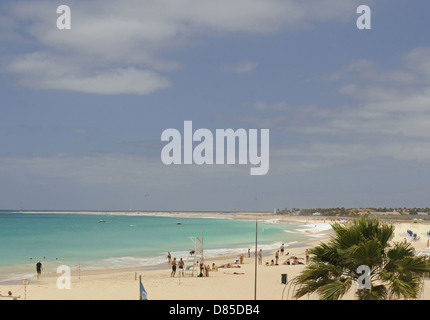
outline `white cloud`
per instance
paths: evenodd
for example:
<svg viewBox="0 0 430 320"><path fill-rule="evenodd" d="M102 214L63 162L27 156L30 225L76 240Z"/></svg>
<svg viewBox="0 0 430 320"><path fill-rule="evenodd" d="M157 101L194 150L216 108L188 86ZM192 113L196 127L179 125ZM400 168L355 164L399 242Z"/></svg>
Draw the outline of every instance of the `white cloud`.
<svg viewBox="0 0 430 320"><path fill-rule="evenodd" d="M271 146L271 154L275 157L284 152L284 164L276 168L276 161L271 161L271 167L274 171L293 166L297 169L302 168L316 168L359 159L370 159L374 157L384 157L412 161L430 161L430 129L430 48L421 47L411 50L405 54L400 66L389 69L382 69L376 63L366 60L353 61L350 65L328 77L339 87L332 94L346 97L348 102L341 105L294 105L286 101L272 102L259 101L248 105L253 109L245 115L217 114L217 120L232 121L239 126L250 126L260 128L269 128L274 135L280 132L287 137L286 141L290 141L288 135L299 136L299 144L277 147Z"/></svg>
<svg viewBox="0 0 430 320"><path fill-rule="evenodd" d="M404 55L403 64L395 68L383 70L374 63L369 61L357 61L352 63L346 68L338 73L337 79L342 78L341 86L338 93L347 97L352 101L341 109L337 109L326 117L323 130L328 128L339 134L350 134L354 135L369 134L375 134L389 136L398 136L398 138L408 138L426 139L430 138L429 122L430 114L430 48L415 48ZM318 131L318 126L314 126L313 130Z"/></svg>
<svg viewBox="0 0 430 320"><path fill-rule="evenodd" d="M160 89L168 88L171 84L169 80L152 71L146 70L140 70L133 67L96 70L90 70L81 68L78 64L67 62L67 59L52 57L44 53L36 52L36 53L25 55L14 59L6 68L10 73L20 76L20 83L25 86L38 89L48 89L65 90L88 93L99 94L131 94L144 95Z"/></svg>
<svg viewBox="0 0 430 320"><path fill-rule="evenodd" d="M361 134L374 134L388 136L397 136L400 145L406 138L423 139L430 139L430 133L429 127L430 107L430 48L415 48L404 55L403 64L396 68L384 70L373 63L368 61L353 62L347 69L353 73L341 71L342 77L345 84L341 86L339 93L351 99L351 104L342 111L331 115L331 119L328 119L326 125L338 133Z"/></svg>
<svg viewBox="0 0 430 320"><path fill-rule="evenodd" d="M125 93L146 94L169 86L168 80L159 75L156 71L171 71L180 67L180 63L163 58L163 54L173 48L188 45L201 35L208 36L220 33L261 33L276 32L284 28L296 28L311 25L316 22L335 21L343 21L355 16L355 6L358 1L326 0L313 1L285 0L175 0L121 1L115 0L67 1L71 8L72 22L72 30L58 30L55 24L57 17L55 4L50 1L22 1L12 4L8 13L14 23L8 34L28 33L39 46L37 52L16 54L12 62L14 66L8 70L18 75L22 84L40 88L68 90L91 93L110 94ZM30 61L36 53L48 55L50 60L61 61L62 66L58 69L59 65L38 61L39 65L25 71L24 65L36 61ZM230 66L230 70L238 72L249 72L257 66L254 62L243 62L237 65ZM73 60L73 67L63 67ZM62 72L62 68L70 69L67 73ZM16 30L24 25L25 30Z"/></svg>
<svg viewBox="0 0 430 320"><path fill-rule="evenodd" d="M170 86L170 82L154 72L146 70L138 70L134 68L128 68L124 69L117 69L100 72L93 75L86 75L82 76L68 75L58 79L47 79L43 82L37 84L44 88L48 88L81 92L87 93L106 94L132 94L145 95L157 90L166 88Z"/></svg>

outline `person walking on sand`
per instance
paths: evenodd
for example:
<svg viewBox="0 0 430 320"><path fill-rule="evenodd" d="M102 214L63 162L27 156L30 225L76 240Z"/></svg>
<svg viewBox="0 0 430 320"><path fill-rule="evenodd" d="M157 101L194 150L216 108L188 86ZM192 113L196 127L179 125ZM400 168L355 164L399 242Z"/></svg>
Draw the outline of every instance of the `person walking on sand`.
<svg viewBox="0 0 430 320"><path fill-rule="evenodd" d="M176 264L177 266L176 259L177 258L174 258L171 264L172 266L172 268L171 277L175 277L176 269Z"/></svg>
<svg viewBox="0 0 430 320"><path fill-rule="evenodd" d="M39 279L42 271L43 270L42 263L39 261L41 260L39 260L36 265L37 277L37 279Z"/></svg>
<svg viewBox="0 0 430 320"><path fill-rule="evenodd" d="M258 261L261 266L262 263L262 249L260 249L258 253Z"/></svg>

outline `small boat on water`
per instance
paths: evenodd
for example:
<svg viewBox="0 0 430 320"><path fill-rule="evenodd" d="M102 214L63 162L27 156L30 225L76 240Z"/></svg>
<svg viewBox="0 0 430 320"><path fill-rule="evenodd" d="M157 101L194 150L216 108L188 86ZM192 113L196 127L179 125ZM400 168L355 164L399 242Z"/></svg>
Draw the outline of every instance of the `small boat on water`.
<svg viewBox="0 0 430 320"><path fill-rule="evenodd" d="M106 221L104 220L99 220L99 223L104 223Z"/></svg>
<svg viewBox="0 0 430 320"><path fill-rule="evenodd" d="M182 224L179 220L177 223L177 225L181 225Z"/></svg>

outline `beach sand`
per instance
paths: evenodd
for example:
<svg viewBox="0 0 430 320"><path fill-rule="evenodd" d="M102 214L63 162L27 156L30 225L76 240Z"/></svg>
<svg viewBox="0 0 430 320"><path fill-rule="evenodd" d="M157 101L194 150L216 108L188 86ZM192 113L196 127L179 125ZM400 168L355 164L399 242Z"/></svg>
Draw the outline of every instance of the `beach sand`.
<svg viewBox="0 0 430 320"><path fill-rule="evenodd" d="M83 268L80 272L72 269L71 288L61 290L57 288L57 279L60 274L42 274L41 279L32 278L27 286L20 284L8 284L0 285L0 295L7 295L8 290L20 299L35 300L135 300L139 299L139 275L150 300L253 300L255 287L255 269L254 248L251 248L251 257L244 253L244 264L235 264L238 268L220 268L216 271L209 271L209 277L178 277L178 270L176 277L170 277L171 268L167 263L156 268L135 268L116 270L90 271ZM263 264L257 266L257 287L256 296L257 300L281 300L292 299L292 287L281 282L282 274L287 274L288 281L299 275L306 265L281 265L287 258L281 255L278 266L264 266L274 258L275 250L271 252L264 252ZM285 223L306 224L309 228L308 233L316 235L312 239L303 243L295 243L285 248L285 252L304 258L306 249L317 245L331 236L331 232L312 227L324 223L331 223L322 217L315 219L311 217L280 217L262 213L261 218L274 220L274 222ZM430 251L427 247L427 239L426 232L430 230L430 224L423 222L414 223L404 222L395 222L395 236L393 241L403 241L406 237L406 230L413 230L421 239L417 241L409 240L417 251ZM235 256L223 255L207 259L204 264L219 265L235 261L239 253ZM430 299L430 280L425 280L424 293L422 299L426 300ZM240 215L230 214L233 218L242 219L250 218L248 214L244 213ZM353 292L349 292L343 299L354 299ZM318 299L314 296L307 296L302 299Z"/></svg>

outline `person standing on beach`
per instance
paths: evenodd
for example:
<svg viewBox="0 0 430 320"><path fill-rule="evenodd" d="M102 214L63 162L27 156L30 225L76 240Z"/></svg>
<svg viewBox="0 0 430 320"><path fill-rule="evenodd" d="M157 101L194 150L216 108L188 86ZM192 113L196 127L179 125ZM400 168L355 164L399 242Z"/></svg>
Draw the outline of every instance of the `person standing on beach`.
<svg viewBox="0 0 430 320"><path fill-rule="evenodd" d="M262 249L260 249L258 253L258 261L261 266L262 263Z"/></svg>
<svg viewBox="0 0 430 320"><path fill-rule="evenodd" d="M280 250L282 257L284 254L284 249L285 247L283 242L280 248Z"/></svg>
<svg viewBox="0 0 430 320"><path fill-rule="evenodd" d="M171 255L169 251L167 256L168 262L169 266L171 263Z"/></svg>
<svg viewBox="0 0 430 320"><path fill-rule="evenodd" d="M277 250L275 254L275 264L278 265L279 255L279 250Z"/></svg>
<svg viewBox="0 0 430 320"><path fill-rule="evenodd" d="M171 263L172 267L171 277L175 277L176 269L176 264L177 266L176 259L175 257Z"/></svg>
<svg viewBox="0 0 430 320"><path fill-rule="evenodd" d="M248 249L248 258L250 258L250 256L251 252L250 254L250 249Z"/></svg>
<svg viewBox="0 0 430 320"><path fill-rule="evenodd" d="M309 251L307 248L305 252L306 260L306 264L308 264L309 258Z"/></svg>
<svg viewBox="0 0 430 320"><path fill-rule="evenodd" d="M40 261L41 260L39 260L36 265L37 277L38 280L40 276L43 269L42 264Z"/></svg>
<svg viewBox="0 0 430 320"><path fill-rule="evenodd" d="M203 277L204 265L203 261L201 258L199 265L200 272L199 277Z"/></svg>
<svg viewBox="0 0 430 320"><path fill-rule="evenodd" d="M181 257L178 263L179 273L180 276L184 276L184 261L182 259Z"/></svg>

